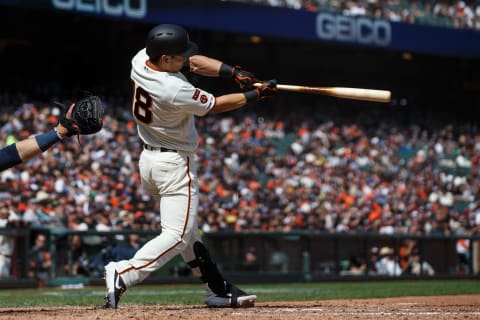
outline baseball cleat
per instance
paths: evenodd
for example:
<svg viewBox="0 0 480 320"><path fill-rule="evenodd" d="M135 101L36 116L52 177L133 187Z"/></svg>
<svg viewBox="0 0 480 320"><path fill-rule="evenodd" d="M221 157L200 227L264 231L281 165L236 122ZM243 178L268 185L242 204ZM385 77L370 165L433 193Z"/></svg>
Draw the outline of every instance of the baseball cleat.
<svg viewBox="0 0 480 320"><path fill-rule="evenodd" d="M126 287L122 279L118 273L115 267L115 262L111 262L105 266L105 280L107 292L106 291L105 302L104 308L111 308L116 309L121 296L126 290Z"/></svg>
<svg viewBox="0 0 480 320"><path fill-rule="evenodd" d="M256 295L247 295L243 296L237 297L237 300L235 304L235 307L254 307L257 297Z"/></svg>
<svg viewBox="0 0 480 320"><path fill-rule="evenodd" d="M217 295L208 288L206 292L205 304L209 307L224 308L228 307L235 308L242 308L253 307L256 301L257 297L256 295L250 295L238 289L238 292L234 291L223 296L221 295Z"/></svg>

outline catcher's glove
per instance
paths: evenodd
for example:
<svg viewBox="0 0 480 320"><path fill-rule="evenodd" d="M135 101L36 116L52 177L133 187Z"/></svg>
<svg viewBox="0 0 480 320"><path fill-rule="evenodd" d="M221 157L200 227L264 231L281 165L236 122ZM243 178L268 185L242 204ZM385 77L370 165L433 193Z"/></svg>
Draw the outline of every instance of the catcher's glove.
<svg viewBox="0 0 480 320"><path fill-rule="evenodd" d="M62 115L59 120L60 124L68 130L67 136L70 137L77 134L86 135L95 133L101 130L103 125L103 109L101 101L98 96L89 95L79 100L72 105L65 114Z"/></svg>

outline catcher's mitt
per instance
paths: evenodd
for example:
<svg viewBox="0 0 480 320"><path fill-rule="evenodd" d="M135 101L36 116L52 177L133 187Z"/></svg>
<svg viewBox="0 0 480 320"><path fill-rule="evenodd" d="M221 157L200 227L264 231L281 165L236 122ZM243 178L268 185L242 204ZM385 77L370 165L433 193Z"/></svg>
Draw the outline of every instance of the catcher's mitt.
<svg viewBox="0 0 480 320"><path fill-rule="evenodd" d="M67 136L70 137L77 134L86 135L95 133L101 130L103 125L103 109L100 97L91 95L83 98L74 103L65 114L61 116L59 120L60 124L68 130Z"/></svg>

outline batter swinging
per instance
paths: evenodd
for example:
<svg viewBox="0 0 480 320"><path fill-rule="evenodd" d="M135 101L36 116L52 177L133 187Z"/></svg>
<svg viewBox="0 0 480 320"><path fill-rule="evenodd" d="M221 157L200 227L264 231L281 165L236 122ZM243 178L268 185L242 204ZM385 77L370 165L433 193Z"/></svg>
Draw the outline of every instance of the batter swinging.
<svg viewBox="0 0 480 320"><path fill-rule="evenodd" d="M204 116L210 113L222 113L243 107L246 103L272 96L277 92L275 80L265 81L261 87L252 90L253 84L259 82L252 74L237 67L232 67L217 60L200 55L194 55L197 49L196 44L190 41L188 34L181 26L165 24L154 27L148 34L146 47L138 52L132 60L131 78L134 86L132 110L144 148L140 156L139 165L143 187L160 202L161 228L160 235L146 243L135 255L132 259L109 263L105 267L105 278L107 291L106 300L106 308L117 308L120 297L126 289L141 282L150 274L161 267L179 253L196 274L201 274L201 278L206 286L205 305L212 307L249 307L254 305L257 296L248 294L225 280L211 259L208 251L199 237L197 224L198 184L194 156L199 141L194 122L194 116ZM193 86L180 71L186 66L188 70L204 76L217 76L234 79L242 89L251 89L245 92L228 94L216 97L208 92Z"/></svg>

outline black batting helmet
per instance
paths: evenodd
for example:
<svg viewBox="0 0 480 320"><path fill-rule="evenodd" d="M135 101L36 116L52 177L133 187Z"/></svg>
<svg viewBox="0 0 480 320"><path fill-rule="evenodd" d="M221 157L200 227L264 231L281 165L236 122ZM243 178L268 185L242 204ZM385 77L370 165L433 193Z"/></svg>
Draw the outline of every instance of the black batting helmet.
<svg viewBox="0 0 480 320"><path fill-rule="evenodd" d="M151 29L148 34L146 44L146 52L150 59L155 59L163 55L176 55L189 57L197 52L198 46L193 42L189 40L189 36L186 30L180 26L171 24L161 24Z"/></svg>

